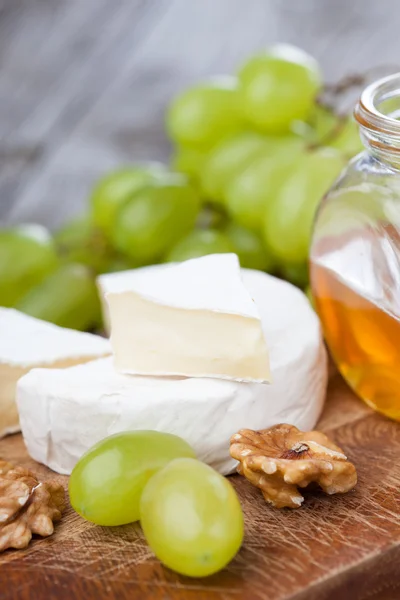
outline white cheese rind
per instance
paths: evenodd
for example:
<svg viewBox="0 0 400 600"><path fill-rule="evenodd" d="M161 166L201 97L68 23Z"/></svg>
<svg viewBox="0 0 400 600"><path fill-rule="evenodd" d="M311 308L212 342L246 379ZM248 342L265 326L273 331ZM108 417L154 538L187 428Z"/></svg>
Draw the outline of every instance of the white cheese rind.
<svg viewBox="0 0 400 600"><path fill-rule="evenodd" d="M265 382L270 380L268 352L257 307L243 283L238 258L233 254L216 254L186 261L153 271L152 277L130 277L129 288L121 291L112 291L106 294L111 320L111 337L116 369L122 373L158 376L218 377L242 381L254 381Z"/></svg>
<svg viewBox="0 0 400 600"><path fill-rule="evenodd" d="M98 357L112 353L109 340L92 334L59 327L55 325L32 317L13 309L5 308L0 308L0 363L12 365L19 367L31 367L39 364L52 363L68 358L87 357Z"/></svg>
<svg viewBox="0 0 400 600"><path fill-rule="evenodd" d="M205 310L240 315L260 320L260 316L256 306L242 282L241 270L237 254L213 254L185 261L181 263L172 263L152 270L151 277L148 270L140 269L141 275L126 281L126 287L110 293L122 293L127 290L135 291L139 295L156 303L178 308Z"/></svg>
<svg viewBox="0 0 400 600"><path fill-rule="evenodd" d="M123 375L114 371L111 357L66 370L34 370L20 380L18 387L18 403L23 434L28 450L32 457L60 473L69 474L82 454L98 441L119 431L139 429L151 429L173 433L183 437L194 447L199 459L203 460L224 474L232 472L237 464L229 455L229 438L241 428L262 429L284 421L306 430L315 426L323 405L327 379L326 356L318 319L305 296L293 286L257 271L243 271L244 281L261 314L264 331L269 338L272 379L271 385L202 378L155 378Z"/></svg>
<svg viewBox="0 0 400 600"><path fill-rule="evenodd" d="M20 427L15 399L15 392L18 379L35 367L63 368L82 363L111 354L111 347L109 341L103 338L94 335L61 328L46 322L33 318L15 310L6 308L0 308L0 437L19 431Z"/></svg>

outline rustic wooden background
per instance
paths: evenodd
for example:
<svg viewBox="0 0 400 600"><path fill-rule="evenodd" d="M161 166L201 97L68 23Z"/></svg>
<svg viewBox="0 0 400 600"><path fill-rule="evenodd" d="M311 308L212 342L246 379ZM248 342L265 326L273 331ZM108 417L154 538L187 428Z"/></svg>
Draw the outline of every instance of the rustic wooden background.
<svg viewBox="0 0 400 600"><path fill-rule="evenodd" d="M328 81L335 81L344 74L384 63L400 62L399 51L400 3L396 0L0 0L0 219L6 223L35 220L54 227L82 209L91 184L102 172L115 165L138 159L168 159L169 145L163 130L163 114L169 99L180 89L211 74L233 71L249 54L276 40L300 45L319 59Z"/></svg>

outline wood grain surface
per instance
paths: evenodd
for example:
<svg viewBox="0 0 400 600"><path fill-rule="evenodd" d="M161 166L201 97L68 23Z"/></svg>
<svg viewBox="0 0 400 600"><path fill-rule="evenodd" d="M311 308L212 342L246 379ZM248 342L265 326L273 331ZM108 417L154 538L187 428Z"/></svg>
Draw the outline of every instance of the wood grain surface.
<svg viewBox="0 0 400 600"><path fill-rule="evenodd" d="M331 378L326 408L318 426L342 447L357 468L360 480L355 490L347 495L330 497L321 493L307 494L304 506L295 511L274 509L265 503L260 492L239 476L229 478L240 496L245 515L245 541L238 555L228 567L217 575L201 580L181 577L163 567L151 554L138 525L107 528L95 526L83 520L69 508L53 536L47 539L37 539L24 551L8 551L0 556L0 600L73 600L77 599L116 600L134 599L143 600L397 600L400 596L400 425L374 413L353 395L338 374ZM33 469L45 478L55 476L47 468L40 466L27 456L20 434L0 441L0 457ZM67 485L67 477L57 477Z"/></svg>
<svg viewBox="0 0 400 600"><path fill-rule="evenodd" d="M387 63L398 63L400 5L396 0L153 0L0 0L0 219L4 224L35 220L54 228L84 209L90 187L99 175L119 164L146 159L167 160L171 149L163 127L165 107L175 93L192 83L218 73L233 72L252 52L279 40L304 47L320 61L327 81L335 81L343 75ZM85 522L69 508L52 538L35 540L26 551L8 551L0 556L0 600L128 600L396 600L400 599L400 425L373 413L350 392L338 375L331 379L327 405L320 425L348 455L359 471L359 484L354 492L334 499L320 494L307 496L305 505L297 511L278 511L266 505L259 491L237 476L230 478L241 498L246 520L246 538L240 553L224 572L202 581L183 578L162 567L148 549L138 525L104 529ZM0 441L0 457L32 468L45 478L55 476L29 459L19 434Z"/></svg>
<svg viewBox="0 0 400 600"><path fill-rule="evenodd" d="M399 52L400 2L394 0L216 0L0 0L0 220L7 224L25 221L37 221L56 228L69 217L83 211L93 181L107 170L121 164L139 160L168 160L170 148L164 129L164 113L169 100L186 86L216 74L234 72L251 54L274 42L289 42L304 48L317 58L327 81L336 81L342 76L387 63L400 65Z"/></svg>

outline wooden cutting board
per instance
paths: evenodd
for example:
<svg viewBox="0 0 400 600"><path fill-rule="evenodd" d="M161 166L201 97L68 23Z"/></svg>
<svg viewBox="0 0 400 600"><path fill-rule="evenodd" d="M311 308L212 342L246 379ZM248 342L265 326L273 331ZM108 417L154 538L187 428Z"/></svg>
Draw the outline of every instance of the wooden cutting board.
<svg viewBox="0 0 400 600"><path fill-rule="evenodd" d="M241 499L245 515L246 533L243 547L232 563L220 573L202 581L181 577L161 566L149 550L138 525L109 528L98 527L86 522L69 508L52 538L35 540L25 551L7 551L0 556L0 600L11 600L92 600L329 600L400 600L400 425L374 413L353 395L337 374L330 381L327 404L318 428L330 435L356 465L360 481L354 491L344 496L328 497L322 494L307 495L305 505L296 511L274 509L265 503L260 492L239 476L230 478ZM48 469L37 464L28 457L19 434L0 441L0 458L32 468L44 478L55 477ZM56 477L67 486L67 477Z"/></svg>

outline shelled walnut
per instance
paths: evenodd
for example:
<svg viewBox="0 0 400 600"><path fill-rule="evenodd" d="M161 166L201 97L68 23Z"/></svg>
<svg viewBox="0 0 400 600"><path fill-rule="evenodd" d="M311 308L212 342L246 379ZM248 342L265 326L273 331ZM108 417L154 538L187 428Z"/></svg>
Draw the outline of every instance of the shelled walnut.
<svg viewBox="0 0 400 600"><path fill-rule="evenodd" d="M34 474L21 467L16 467L4 461L0 461L0 552L9 548L24 548L28 546L33 533L44 537L51 535L54 530L53 521L59 521L65 506L65 495L63 487L54 481L46 482L40 482Z"/></svg>
<svg viewBox="0 0 400 600"><path fill-rule="evenodd" d="M292 425L280 424L265 430L257 431L244 429L231 437L230 455L239 462L238 472L246 477L252 484L261 489L265 500L278 508L288 507L299 508L304 500L298 489L307 487L311 483L316 483L328 494L346 493L357 484L357 476L355 467L347 458L341 449L330 441L327 436L318 431L302 432Z"/></svg>

